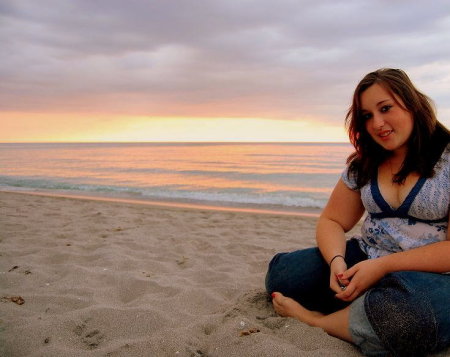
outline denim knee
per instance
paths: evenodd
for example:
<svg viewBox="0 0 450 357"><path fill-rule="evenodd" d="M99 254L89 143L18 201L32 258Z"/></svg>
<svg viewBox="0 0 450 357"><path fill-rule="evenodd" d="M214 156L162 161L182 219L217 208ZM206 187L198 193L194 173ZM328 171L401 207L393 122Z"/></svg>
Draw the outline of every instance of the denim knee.
<svg viewBox="0 0 450 357"><path fill-rule="evenodd" d="M396 356L424 356L429 353L441 350L450 345L450 311L448 304L450 297L450 277L443 274L406 271L388 274L373 288L366 293L365 308L370 323L384 345Z"/></svg>
<svg viewBox="0 0 450 357"><path fill-rule="evenodd" d="M277 253L271 260L269 263L268 268L265 279L265 285L267 293L270 294L279 289L276 289L276 281L274 281L274 277L273 274L271 274L273 266L276 265L278 260L281 255L285 254L287 253Z"/></svg>
<svg viewBox="0 0 450 357"><path fill-rule="evenodd" d="M308 249L299 250L287 253L278 253L272 259L269 264L268 270L265 281L268 294L277 291L294 298L299 290L309 290L312 285L318 284L324 277L328 277L329 273L329 269L318 248L306 248Z"/></svg>

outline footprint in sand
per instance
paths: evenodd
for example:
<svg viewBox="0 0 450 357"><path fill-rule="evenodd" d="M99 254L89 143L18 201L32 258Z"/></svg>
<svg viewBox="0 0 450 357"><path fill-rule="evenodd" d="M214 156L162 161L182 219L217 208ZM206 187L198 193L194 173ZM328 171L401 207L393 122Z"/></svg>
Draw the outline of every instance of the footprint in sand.
<svg viewBox="0 0 450 357"><path fill-rule="evenodd" d="M280 318L273 310L270 299L265 291L259 289L247 292L242 295L238 299L233 306L229 307L225 312L223 318L224 322L230 319L241 318L246 318L253 324L252 328L258 329L263 326L273 330L279 329L285 326L286 322L284 318ZM255 332L245 330L249 335ZM244 335L248 335L245 332Z"/></svg>
<svg viewBox="0 0 450 357"><path fill-rule="evenodd" d="M89 349L96 349L101 343L105 336L97 329L91 329L87 326L90 320L91 319L86 319L82 324L75 326L74 333L81 338L81 342Z"/></svg>
<svg viewBox="0 0 450 357"><path fill-rule="evenodd" d="M185 265L189 260L189 258L184 256L182 256L182 258L176 260L176 263L180 266L185 266Z"/></svg>

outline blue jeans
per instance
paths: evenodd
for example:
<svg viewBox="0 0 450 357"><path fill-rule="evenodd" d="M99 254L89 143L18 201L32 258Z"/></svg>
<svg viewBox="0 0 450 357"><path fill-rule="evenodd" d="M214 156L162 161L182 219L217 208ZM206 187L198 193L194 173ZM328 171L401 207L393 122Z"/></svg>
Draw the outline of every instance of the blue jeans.
<svg viewBox="0 0 450 357"><path fill-rule="evenodd" d="M335 293L329 288L330 270L328 264L323 258L318 248L309 248L288 253L279 253L275 255L269 264L265 282L267 292L270 294L275 291L281 292L284 295L292 298L300 303L308 309L328 314L344 308L349 304L334 297ZM350 267L363 260L367 260L367 255L361 250L356 239L347 240L347 245L345 257L348 267Z"/></svg>
<svg viewBox="0 0 450 357"><path fill-rule="evenodd" d="M364 309L368 320L379 339L386 349L394 356L424 356L428 353L440 351L450 345L450 275L433 273L405 271L388 274L372 288L367 291L364 298ZM287 253L278 253L270 262L266 278L266 289L269 294L278 291L300 303L308 309L330 314L349 305L335 298L335 294L329 287L330 270L317 247ZM346 258L348 267L368 258L360 248L356 239L352 239L347 241Z"/></svg>
<svg viewBox="0 0 450 357"><path fill-rule="evenodd" d="M434 273L411 271L402 271L389 274L383 278L372 288L367 291L364 302L364 306L367 317L373 329L383 345L394 356L403 356L414 357L425 356L429 353L440 351L450 346L450 275Z"/></svg>

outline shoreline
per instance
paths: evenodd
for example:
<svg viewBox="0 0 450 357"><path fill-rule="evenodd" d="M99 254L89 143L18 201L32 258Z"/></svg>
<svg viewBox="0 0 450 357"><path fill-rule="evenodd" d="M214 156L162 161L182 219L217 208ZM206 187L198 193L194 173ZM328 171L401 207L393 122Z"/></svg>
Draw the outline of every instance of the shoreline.
<svg viewBox="0 0 450 357"><path fill-rule="evenodd" d="M247 213L254 214L276 215L291 216L310 217L319 218L322 209L306 208L297 208L266 206L262 207L250 204L246 205L242 204L229 205L224 203L212 203L204 201L174 200L152 200L115 196L108 196L97 194L81 194L69 192L50 192L42 190L35 191L27 190L14 190L0 189L0 193L29 195L60 198L68 198L80 200L89 200L107 202L116 202L141 205L145 205L157 207L185 209L206 210L225 212Z"/></svg>

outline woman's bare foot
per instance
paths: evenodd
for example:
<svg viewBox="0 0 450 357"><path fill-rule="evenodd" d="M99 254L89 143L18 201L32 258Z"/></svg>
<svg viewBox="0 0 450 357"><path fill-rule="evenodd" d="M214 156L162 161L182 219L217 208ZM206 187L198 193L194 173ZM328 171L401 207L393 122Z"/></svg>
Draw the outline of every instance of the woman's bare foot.
<svg viewBox="0 0 450 357"><path fill-rule="evenodd" d="M282 294L278 292L273 292L272 297L273 307L278 314L285 317L292 317L297 319L311 326L319 326L318 321L326 315L316 311L312 311L305 308L296 301L291 298L287 297Z"/></svg>
<svg viewBox="0 0 450 357"><path fill-rule="evenodd" d="M282 316L295 318L311 326L323 328L328 334L346 341L352 342L352 338L349 329L349 306L332 314L326 315L316 311L312 311L305 308L296 301L278 292L274 292L272 295L273 300L272 300L275 311Z"/></svg>

